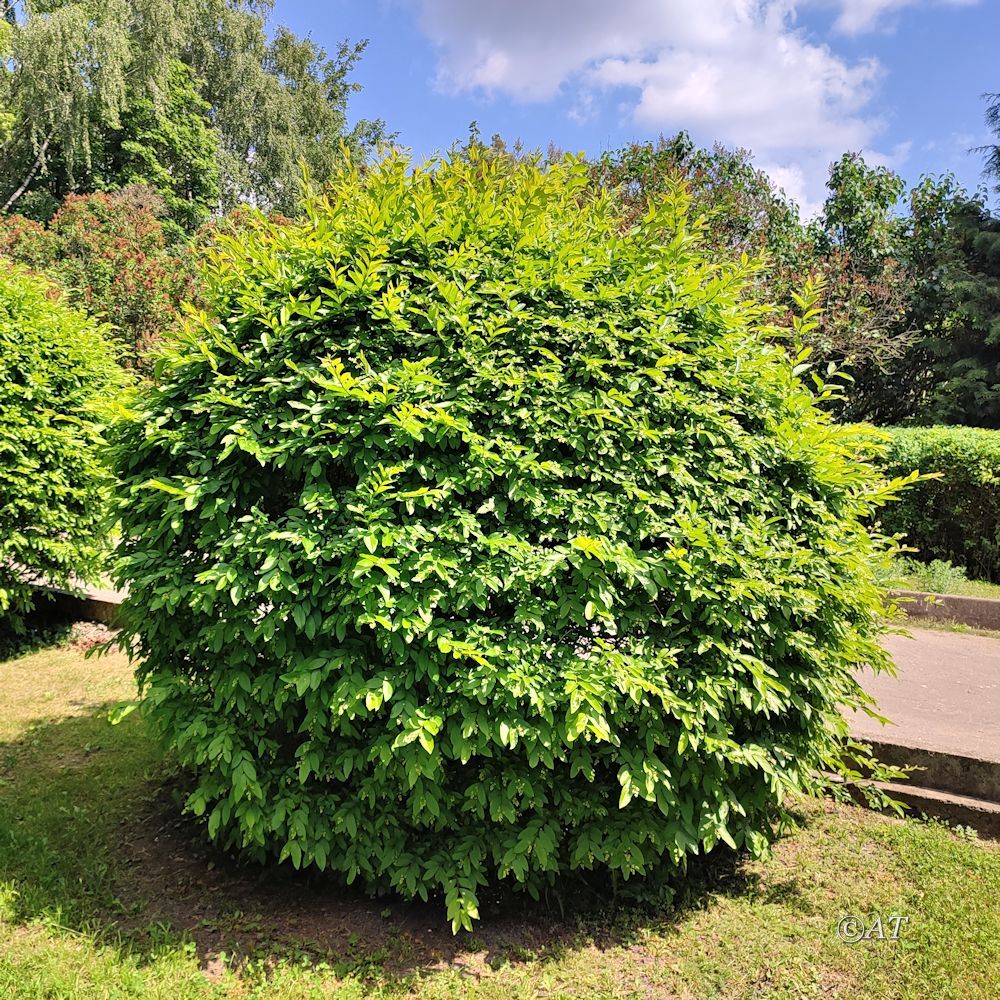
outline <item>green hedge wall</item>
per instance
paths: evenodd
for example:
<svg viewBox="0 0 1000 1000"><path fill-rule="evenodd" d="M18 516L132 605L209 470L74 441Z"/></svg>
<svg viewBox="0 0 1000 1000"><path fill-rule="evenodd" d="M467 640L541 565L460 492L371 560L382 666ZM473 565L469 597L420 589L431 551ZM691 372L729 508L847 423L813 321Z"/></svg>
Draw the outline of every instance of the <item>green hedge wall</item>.
<svg viewBox="0 0 1000 1000"><path fill-rule="evenodd" d="M1000 583L1000 431L966 427L937 426L924 428L898 428L890 430L892 440L886 461L888 474L898 476L917 468L922 473L941 473L940 478L921 481L902 493L899 499L883 508L882 524L888 531L905 533L906 544L917 548L920 560L944 559L965 567L970 578Z"/></svg>

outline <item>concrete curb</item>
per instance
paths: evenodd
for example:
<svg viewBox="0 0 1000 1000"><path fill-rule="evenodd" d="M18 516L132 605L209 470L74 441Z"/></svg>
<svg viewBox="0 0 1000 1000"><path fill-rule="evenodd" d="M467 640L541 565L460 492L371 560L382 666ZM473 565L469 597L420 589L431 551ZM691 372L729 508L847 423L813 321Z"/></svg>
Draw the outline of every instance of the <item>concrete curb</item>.
<svg viewBox="0 0 1000 1000"><path fill-rule="evenodd" d="M1000 632L1000 599L982 598L899 590L890 593L908 616L915 619L925 619L962 624L972 627Z"/></svg>

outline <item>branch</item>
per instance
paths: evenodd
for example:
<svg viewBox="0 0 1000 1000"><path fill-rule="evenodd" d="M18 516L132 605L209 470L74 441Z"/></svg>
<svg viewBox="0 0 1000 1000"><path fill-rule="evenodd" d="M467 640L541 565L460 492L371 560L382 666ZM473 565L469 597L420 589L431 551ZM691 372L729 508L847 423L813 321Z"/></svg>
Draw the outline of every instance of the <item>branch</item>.
<svg viewBox="0 0 1000 1000"><path fill-rule="evenodd" d="M51 132L45 139L39 148L37 154L33 163L27 174L19 186L0 208L0 212L7 212L10 208L25 192L41 166L52 136Z"/></svg>

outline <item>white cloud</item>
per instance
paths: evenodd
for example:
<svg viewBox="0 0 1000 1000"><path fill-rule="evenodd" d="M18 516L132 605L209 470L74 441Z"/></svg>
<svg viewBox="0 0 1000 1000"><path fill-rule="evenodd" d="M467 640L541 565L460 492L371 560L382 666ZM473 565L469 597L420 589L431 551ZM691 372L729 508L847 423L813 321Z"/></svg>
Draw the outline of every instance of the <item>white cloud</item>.
<svg viewBox="0 0 1000 1000"><path fill-rule="evenodd" d="M652 58L611 57L593 68L590 80L609 86L631 86L640 92L634 113L636 120L648 127L670 123L690 123L724 141L741 143L761 152L826 148L856 148L868 142L878 130L878 121L864 112L881 69L873 59L849 65L823 46L812 45L793 32L775 32L753 23L739 26L720 45L688 50L666 49Z"/></svg>
<svg viewBox="0 0 1000 1000"><path fill-rule="evenodd" d="M796 202L804 219L811 219L820 214L823 206L823 198L817 194L815 187L806 176L806 171L801 164L776 164L764 162L759 165L768 175L775 187L782 191L789 198ZM814 169L825 169L825 165L809 164Z"/></svg>
<svg viewBox="0 0 1000 1000"><path fill-rule="evenodd" d="M702 138L750 148L775 169L789 191L809 205L821 196L828 160L846 150L870 146L882 124L868 107L882 70L875 59L848 61L795 26L796 10L809 0L513 0L422 0L421 26L439 50L437 86L446 91L504 94L522 102L544 102L563 94L572 97L571 117L580 122L594 113L598 98L627 101L625 114L648 130L687 128ZM800 164L800 174L793 174L791 164Z"/></svg>
<svg viewBox="0 0 1000 1000"><path fill-rule="evenodd" d="M849 34L856 34L874 29L884 23L884 18L908 7L939 5L958 6L971 6L979 0L838 0L841 11L836 23L838 29Z"/></svg>
<svg viewBox="0 0 1000 1000"><path fill-rule="evenodd" d="M829 162L847 150L873 151L884 122L871 106L883 70L876 59L848 59L800 27L795 18L800 9L834 6L839 31L855 33L885 24L885 18L908 7L970 4L978 0L610 0L420 0L422 29L438 50L437 86L444 91L502 94L522 102L547 102L561 96L569 98L569 119L582 123L613 107L646 131L688 129L701 139L751 148L781 186L808 211L821 202ZM901 147L888 154L872 154L882 162L902 162Z"/></svg>
<svg viewBox="0 0 1000 1000"><path fill-rule="evenodd" d="M913 147L913 141L905 141L896 144L889 153L866 149L861 150L866 162L873 166L882 166L898 172L902 169L909 158Z"/></svg>

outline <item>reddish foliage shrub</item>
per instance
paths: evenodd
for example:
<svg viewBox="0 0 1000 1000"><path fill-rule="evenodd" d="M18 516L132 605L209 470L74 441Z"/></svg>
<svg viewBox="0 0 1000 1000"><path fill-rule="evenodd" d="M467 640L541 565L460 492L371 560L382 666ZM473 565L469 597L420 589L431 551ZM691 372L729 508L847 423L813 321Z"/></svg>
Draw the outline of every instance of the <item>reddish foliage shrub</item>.
<svg viewBox="0 0 1000 1000"><path fill-rule="evenodd" d="M0 254L46 274L65 289L70 301L110 324L124 349L123 360L134 367L143 368L149 349L163 333L177 327L180 303L195 296L195 273L192 253L168 244L154 203L127 190L113 194L69 195L47 226L16 215L0 218Z"/></svg>
<svg viewBox="0 0 1000 1000"><path fill-rule="evenodd" d="M16 260L33 269L43 269L53 258L53 236L42 223L17 215L12 215L0 218L0 255Z"/></svg>

